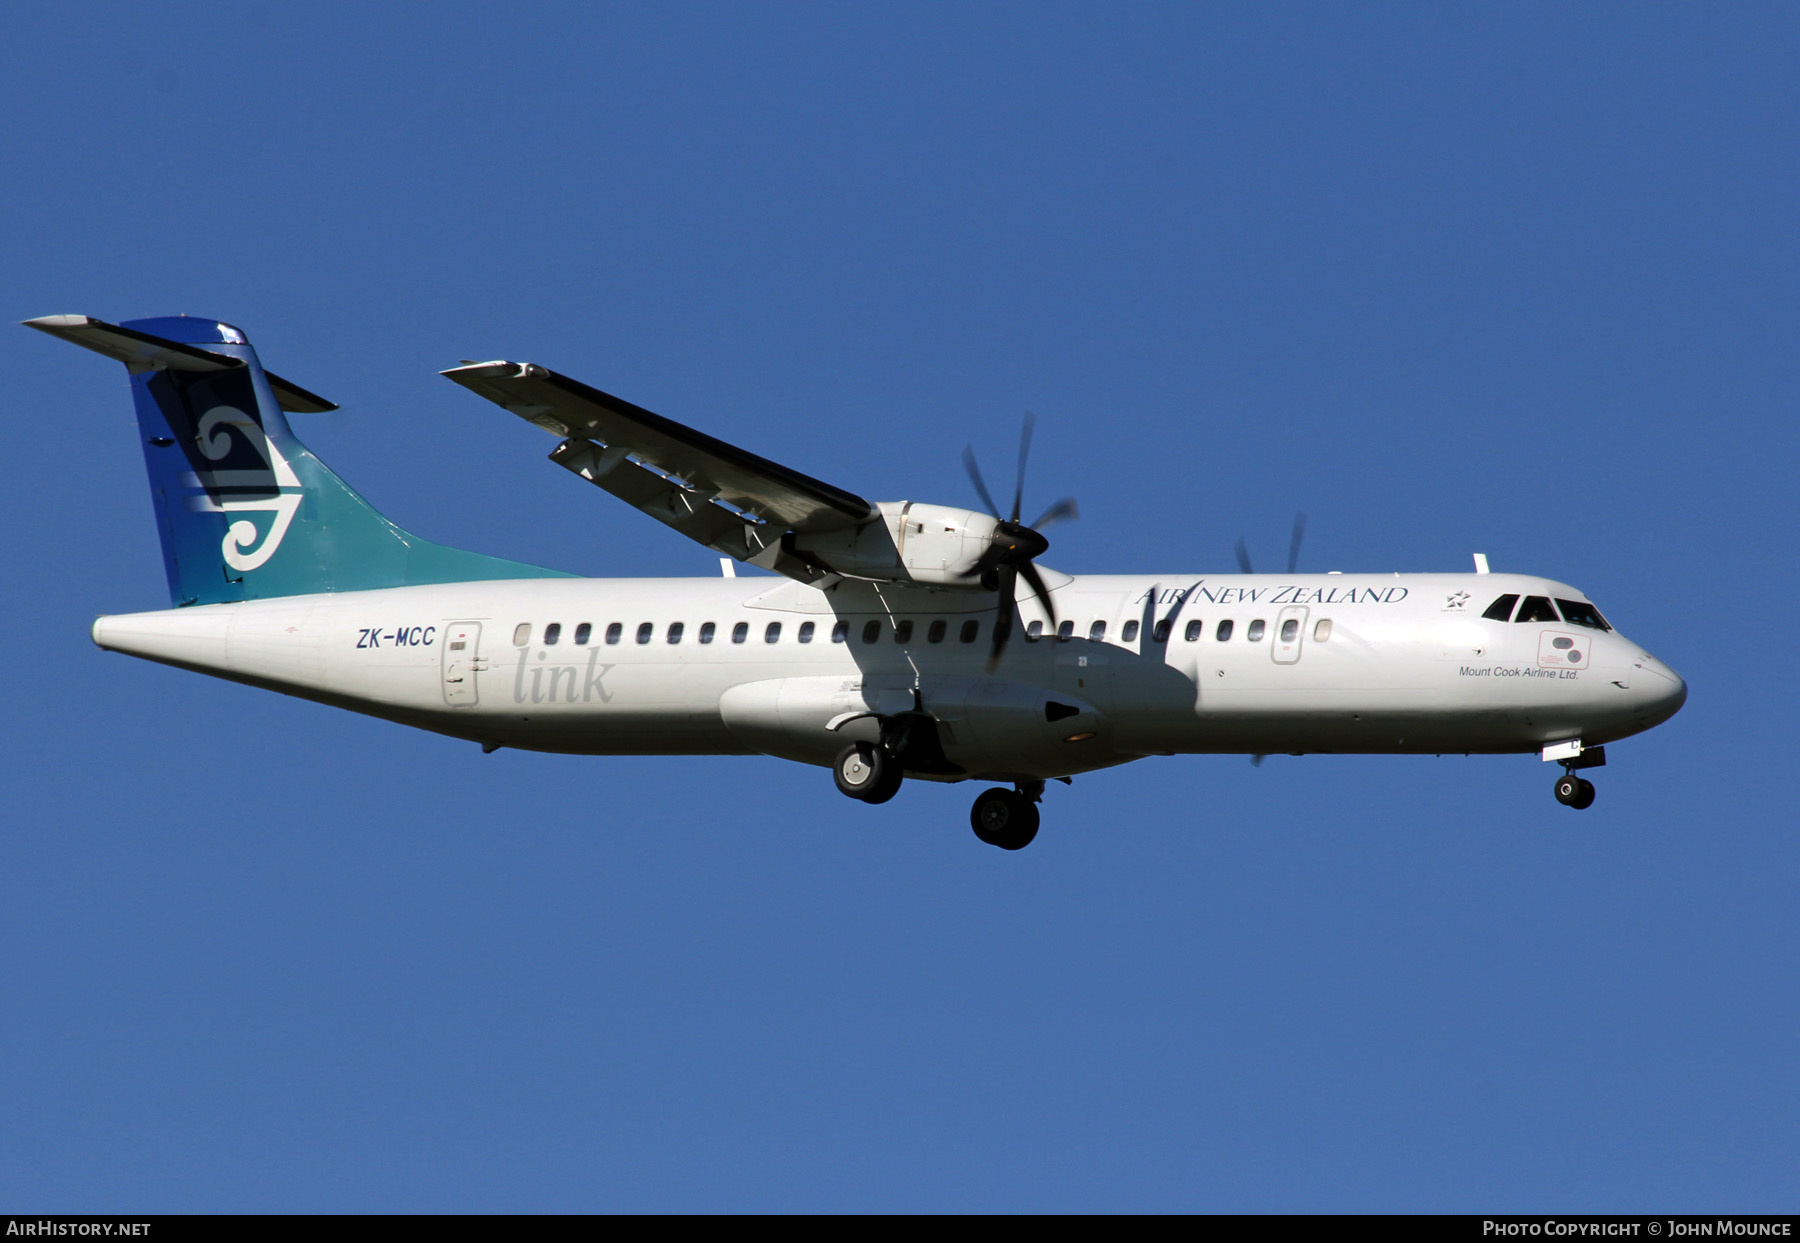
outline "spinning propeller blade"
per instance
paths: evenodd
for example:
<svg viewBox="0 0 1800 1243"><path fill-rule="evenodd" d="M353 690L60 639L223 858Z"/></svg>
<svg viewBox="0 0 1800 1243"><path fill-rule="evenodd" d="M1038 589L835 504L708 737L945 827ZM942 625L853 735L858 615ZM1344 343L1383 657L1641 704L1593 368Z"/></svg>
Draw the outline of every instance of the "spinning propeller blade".
<svg viewBox="0 0 1800 1243"><path fill-rule="evenodd" d="M1028 412L1022 421L1015 491L1009 517L1002 517L982 476L972 446L964 447L963 462L975 489L997 524L988 546L966 574L994 587L998 596L988 672L996 669L1014 629L1017 581L1022 576L1047 613L1052 633L1058 624L1050 592L1033 562L1049 548L1040 530L1053 523L1078 517L1077 505L1071 497L1057 501L1029 527L1021 523L1024 479L1036 416Z"/></svg>
<svg viewBox="0 0 1800 1243"><path fill-rule="evenodd" d="M971 480L991 516L999 518L999 511L986 486L971 445L964 448L963 461Z"/></svg>
<svg viewBox="0 0 1800 1243"><path fill-rule="evenodd" d="M1035 420L1035 415L1027 411L1022 421L1015 494L1010 516L1012 522L1017 523L1020 519L1024 478Z"/></svg>

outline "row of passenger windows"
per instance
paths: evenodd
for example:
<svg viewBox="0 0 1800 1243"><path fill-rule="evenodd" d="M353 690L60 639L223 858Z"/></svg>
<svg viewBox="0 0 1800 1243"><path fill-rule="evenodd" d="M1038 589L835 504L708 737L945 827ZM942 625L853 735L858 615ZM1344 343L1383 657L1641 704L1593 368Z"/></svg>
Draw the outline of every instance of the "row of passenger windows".
<svg viewBox="0 0 1800 1243"><path fill-rule="evenodd" d="M981 622L971 619L961 623L958 636L961 643L974 643L979 635ZM686 636L686 624L671 621L663 632L666 644L681 644ZM564 630L562 623L548 623L542 631L541 642L546 645L555 645L562 641ZM775 620L763 626L762 641L769 644L780 643L784 630L784 623ZM942 643L948 635L948 623L942 619L931 622L926 633L929 643ZM589 645L593 636L593 624L584 622L573 627L572 642L578 646ZM603 631L603 642L613 646L624 641L624 623L612 622ZM892 636L896 643L908 643L913 637L914 623L908 619L896 623ZM796 628L795 637L800 644L812 643L817 632L816 622L804 621ZM862 641L868 645L879 641L883 627L879 620L871 620L863 626ZM656 632L655 623L642 622L635 629L635 642L642 645L653 642ZM747 643L751 632L751 623L740 621L731 627L730 641L735 644ZM698 626L697 639L700 644L714 643L718 630L716 623L708 621ZM512 640L517 647L531 643L532 623L518 623ZM830 636L832 643L846 643L852 624L841 620L834 624Z"/></svg>
<svg viewBox="0 0 1800 1243"><path fill-rule="evenodd" d="M1185 642L1198 642L1205 634L1205 622L1199 619L1190 619L1185 623L1182 636ZM1152 642L1159 643L1169 642L1174 622L1168 618L1154 623L1151 629ZM1267 623L1262 619L1249 621L1243 636L1249 642L1259 642L1265 637ZM1218 622L1214 629L1214 640L1221 642L1229 641L1235 632L1235 620L1226 619ZM1140 635L1140 621L1133 619L1125 622L1120 631L1120 642L1135 643ZM1298 637L1300 623L1298 619L1290 618L1283 621L1281 628L1281 642L1294 642ZM1090 641L1101 642L1107 638L1108 624L1103 620L1095 620L1089 627L1087 637ZM1313 636L1316 641L1326 641L1332 633L1332 620L1322 619L1315 624ZM1074 636L1074 623L1065 619L1057 628L1056 637L1059 641L1071 641ZM1044 623L1034 620L1026 628L1027 641L1035 642L1044 637Z"/></svg>
<svg viewBox="0 0 1800 1243"><path fill-rule="evenodd" d="M913 641L915 622L906 618L893 624L891 631L877 618L863 623L860 638L865 646L881 642L885 630L898 645ZM940 644L948 638L950 622L935 618L925 629L926 642ZM971 618L960 623L956 638L965 645L978 641L981 622ZM593 638L593 624L585 622L575 625L571 636L574 646L587 646ZM563 641L563 623L549 623L543 627L541 642L551 647ZM681 644L687 635L685 622L670 622L664 632L664 643ZM1201 640L1206 624L1198 618L1186 621L1182 638L1189 643ZM624 641L625 624L613 621L603 631L603 642L613 646ZM635 643L648 645L655 640L656 624L646 621L635 626ZM1248 623L1243 636L1248 642L1259 642L1265 637L1266 621L1259 618ZM770 645L782 641L783 623L775 620L763 626L762 641ZM1152 637L1156 643L1168 643L1174 622L1166 618L1153 624ZM848 642L852 623L840 619L832 626L830 641L839 644ZM1290 617L1281 623L1280 641L1293 643L1298 637L1300 622ZM794 636L800 644L812 643L816 633L816 623L807 620L798 625ZM1224 643L1234 637L1235 621L1219 620L1214 629L1214 640ZM1137 642L1141 623L1134 619L1126 621L1119 632L1121 643ZM1107 638L1108 622L1095 619L1086 631L1088 640L1101 643ZM750 623L741 621L731 627L730 641L736 645L748 642L751 630ZM699 625L696 638L700 644L711 644L717 636L718 625L709 621ZM532 623L518 623L512 638L517 647L531 643ZM1332 620L1320 619L1313 627L1313 640L1322 642L1331 638ZM1054 637L1061 642L1073 641L1076 623L1066 619L1060 623ZM1045 637L1043 621L1033 621L1026 627L1024 638L1034 644Z"/></svg>
<svg viewBox="0 0 1800 1243"><path fill-rule="evenodd" d="M1554 623L1560 621L1570 624L1604 631L1612 629L1593 605L1587 602L1556 599L1553 606L1551 598L1539 596L1526 596L1521 605L1519 593L1508 593L1497 598L1482 615L1485 619L1518 623L1545 622Z"/></svg>

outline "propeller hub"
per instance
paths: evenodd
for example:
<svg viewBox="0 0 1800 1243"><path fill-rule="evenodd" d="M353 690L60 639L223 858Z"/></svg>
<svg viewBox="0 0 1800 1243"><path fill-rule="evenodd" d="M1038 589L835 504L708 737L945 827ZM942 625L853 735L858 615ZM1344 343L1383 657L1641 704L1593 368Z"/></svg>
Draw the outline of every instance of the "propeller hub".
<svg viewBox="0 0 1800 1243"><path fill-rule="evenodd" d="M1015 565L1041 556L1049 547L1048 540L1039 532L1016 521L1000 520L990 541L1001 562Z"/></svg>

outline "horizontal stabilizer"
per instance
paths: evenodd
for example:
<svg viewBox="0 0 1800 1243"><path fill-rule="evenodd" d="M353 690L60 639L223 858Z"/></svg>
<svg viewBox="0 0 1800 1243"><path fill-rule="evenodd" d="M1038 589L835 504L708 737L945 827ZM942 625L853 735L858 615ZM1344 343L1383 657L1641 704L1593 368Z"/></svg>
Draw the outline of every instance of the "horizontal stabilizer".
<svg viewBox="0 0 1800 1243"><path fill-rule="evenodd" d="M57 315L22 321L25 325L125 363L134 373L152 369L205 373L229 370L245 366L240 360L81 315Z"/></svg>
<svg viewBox="0 0 1800 1243"><path fill-rule="evenodd" d="M264 374L281 409L291 413L324 413L338 410L339 406L269 371L265 367Z"/></svg>
<svg viewBox="0 0 1800 1243"><path fill-rule="evenodd" d="M201 373L216 373L245 366L241 360L83 315L55 315L23 321L25 325L123 362L132 373L155 370ZM336 405L264 369L264 373L282 410L290 412L321 413L339 409Z"/></svg>

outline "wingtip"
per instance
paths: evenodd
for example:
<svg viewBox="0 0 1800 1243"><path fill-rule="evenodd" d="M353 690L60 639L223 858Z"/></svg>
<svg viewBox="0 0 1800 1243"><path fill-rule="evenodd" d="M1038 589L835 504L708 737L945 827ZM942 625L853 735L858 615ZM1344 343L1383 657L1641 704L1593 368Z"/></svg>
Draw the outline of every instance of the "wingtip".
<svg viewBox="0 0 1800 1243"><path fill-rule="evenodd" d="M30 318L20 321L20 325L48 332L88 326L100 322L86 315L62 314Z"/></svg>
<svg viewBox="0 0 1800 1243"><path fill-rule="evenodd" d="M464 359L457 367L441 370L439 374L457 381L465 377L474 378L498 378L521 379L548 374L545 369L533 364L503 360L473 361Z"/></svg>
<svg viewBox="0 0 1800 1243"><path fill-rule="evenodd" d="M454 377L460 374L493 368L504 367L516 367L517 364L502 360L479 361L466 359L462 359L457 366L441 370L439 374L448 377Z"/></svg>

